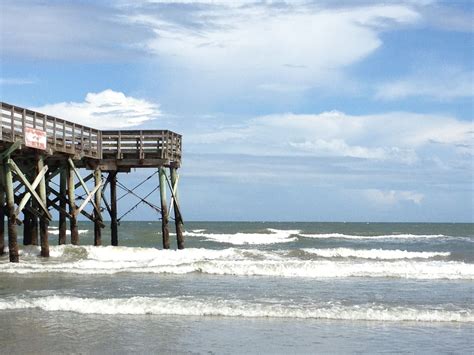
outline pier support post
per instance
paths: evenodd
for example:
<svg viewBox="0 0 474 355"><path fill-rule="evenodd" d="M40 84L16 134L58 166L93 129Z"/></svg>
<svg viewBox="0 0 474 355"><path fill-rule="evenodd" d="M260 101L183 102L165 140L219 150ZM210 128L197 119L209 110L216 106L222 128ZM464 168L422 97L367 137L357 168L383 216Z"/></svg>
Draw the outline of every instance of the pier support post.
<svg viewBox="0 0 474 355"><path fill-rule="evenodd" d="M66 197L67 193L67 184L68 180L67 171L65 167L61 167L60 176L60 184L59 189L60 194L59 199L60 197L59 204L60 208L59 215L59 231L58 244L61 245L66 244L66 230L67 232L66 214L62 211L66 210L67 201Z"/></svg>
<svg viewBox="0 0 474 355"><path fill-rule="evenodd" d="M26 204L25 208L23 211L24 220L23 221L23 245L32 245L32 227L31 229L33 215L32 214L27 208L32 207L32 202L30 199ZM28 174L28 178L30 179L32 178L32 174Z"/></svg>
<svg viewBox="0 0 474 355"><path fill-rule="evenodd" d="M5 185L7 205L8 225L8 234L9 254L9 258L10 262L19 262L19 256L17 240L16 220L14 199L13 178L11 168L7 162L4 166L4 171Z"/></svg>
<svg viewBox="0 0 474 355"><path fill-rule="evenodd" d="M30 212L25 208L23 212L24 217L23 224L23 245L31 245L32 243L31 225L31 221L32 217ZM28 202L26 206L27 207L31 206L31 202Z"/></svg>
<svg viewBox="0 0 474 355"><path fill-rule="evenodd" d="M75 245L79 245L79 238L77 220L76 209L75 194L74 169L70 165L67 169L68 179L68 184L67 188L68 192L68 198L70 218L71 243L71 244Z"/></svg>
<svg viewBox="0 0 474 355"><path fill-rule="evenodd" d="M166 192L166 171L164 167L159 167L159 180L160 194L161 206L162 228L162 235L163 249L170 249L169 231L168 222L169 224L169 219L167 203Z"/></svg>
<svg viewBox="0 0 474 355"><path fill-rule="evenodd" d="M40 231L41 253L41 257L49 257L49 251L48 230L49 222L48 217L44 212L40 218ZM47 206L46 178L45 174L41 180L38 187L39 196L44 205ZM37 155L37 171L38 173L43 170L44 166L44 157L41 155Z"/></svg>
<svg viewBox="0 0 474 355"><path fill-rule="evenodd" d="M31 238L31 245L38 245L38 217L33 214L31 214L30 219L30 226L29 226ZM32 205L33 206L35 206L35 202L33 200Z"/></svg>
<svg viewBox="0 0 474 355"><path fill-rule="evenodd" d="M4 176L3 166L4 165L0 164L0 256L4 254L4 236L5 226L4 222L5 218L5 197Z"/></svg>
<svg viewBox="0 0 474 355"><path fill-rule="evenodd" d="M99 246L102 244L101 239L101 229L102 227L100 222L102 221L101 211L100 209L101 203L102 189L100 186L102 183L101 170L97 167L94 172L94 179L96 190L94 198L95 198L95 204L97 207L97 209L94 209L94 245Z"/></svg>
<svg viewBox="0 0 474 355"><path fill-rule="evenodd" d="M111 229L111 245L118 246L118 232L117 209L117 172L109 172L110 194L110 207Z"/></svg>
<svg viewBox="0 0 474 355"><path fill-rule="evenodd" d="M175 220L175 224L177 239L178 249L184 249L184 239L183 232L184 228L183 221L180 208L179 209L178 192L178 178L177 168L173 167L170 167L171 178L171 182L173 191L173 203Z"/></svg>

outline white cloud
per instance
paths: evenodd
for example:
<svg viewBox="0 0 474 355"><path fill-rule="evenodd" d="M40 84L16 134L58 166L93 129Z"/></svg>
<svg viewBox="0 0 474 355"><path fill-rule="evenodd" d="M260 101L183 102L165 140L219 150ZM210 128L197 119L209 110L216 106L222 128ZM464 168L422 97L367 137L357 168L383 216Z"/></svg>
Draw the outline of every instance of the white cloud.
<svg viewBox="0 0 474 355"><path fill-rule="evenodd" d="M410 164L417 161L420 154L426 155L447 154L463 154L472 152L474 126L472 122L458 120L450 116L419 114L403 112L355 116L336 111L331 111L318 114L277 114L254 118L238 126L216 127L211 131L198 133L190 131L186 136L186 142L201 152L213 152L269 156L347 157L383 161L396 161Z"/></svg>
<svg viewBox="0 0 474 355"><path fill-rule="evenodd" d="M420 73L398 80L379 85L376 90L376 97L380 99L390 100L401 99L408 97L426 97L436 99L442 101L446 101L458 98L471 97L474 95L474 72L464 70L457 68L451 68L447 69L437 68L436 72L428 73Z"/></svg>
<svg viewBox="0 0 474 355"><path fill-rule="evenodd" d="M42 112L68 120L99 129L109 129L133 127L160 116L161 112L158 105L145 100L127 96L123 93L108 89L98 93L88 93L85 98L84 102L63 102L32 108L37 111Z"/></svg>
<svg viewBox="0 0 474 355"><path fill-rule="evenodd" d="M411 202L417 205L421 204L424 198L423 194L413 191L384 190L372 189L368 189L363 192L368 200L378 205L394 205L406 201Z"/></svg>
<svg viewBox="0 0 474 355"><path fill-rule="evenodd" d="M189 15L200 26L184 26L158 14L138 13L129 16L129 21L152 28L156 37L147 42L150 51L160 56L162 62L168 61L174 66L178 65L193 72L216 77L221 81L232 80L232 87L241 83L252 83L257 86L284 91L286 87L293 88L302 88L323 85L330 82L343 69L367 56L381 46L380 32L401 24L413 24L419 20L419 14L408 5L378 5L341 8L318 8L314 6L295 6L287 5L282 8L262 5L242 6L228 6L221 4L214 6L208 6Z"/></svg>

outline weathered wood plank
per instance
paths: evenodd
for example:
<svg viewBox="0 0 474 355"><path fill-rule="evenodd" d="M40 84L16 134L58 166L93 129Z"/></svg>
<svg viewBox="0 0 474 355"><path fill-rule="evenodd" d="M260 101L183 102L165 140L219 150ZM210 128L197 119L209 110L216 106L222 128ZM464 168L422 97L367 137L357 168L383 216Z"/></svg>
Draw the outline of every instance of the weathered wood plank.
<svg viewBox="0 0 474 355"><path fill-rule="evenodd" d="M35 199L36 201L43 210L49 220L53 219L52 218L52 217L48 210L46 205L45 204L25 177L19 168L16 164L12 159L8 159L7 164L10 167L14 170L16 174L20 179L20 180L23 184L28 190ZM12 191L13 193L13 188Z"/></svg>
<svg viewBox="0 0 474 355"><path fill-rule="evenodd" d="M40 219L40 233L41 255L43 257L50 257L49 250L48 232L49 220L52 218L48 211L49 218L47 215L43 215ZM44 175L48 169L44 164L44 157L40 153L37 157L37 171L41 172L44 171L41 177L38 188L40 198L42 203L47 207L47 196L46 179Z"/></svg>
<svg viewBox="0 0 474 355"><path fill-rule="evenodd" d="M159 176L160 198L161 206L162 228L162 237L163 249L170 249L169 232L169 226L168 228L169 218L167 205L166 190L166 171L164 167L159 167Z"/></svg>

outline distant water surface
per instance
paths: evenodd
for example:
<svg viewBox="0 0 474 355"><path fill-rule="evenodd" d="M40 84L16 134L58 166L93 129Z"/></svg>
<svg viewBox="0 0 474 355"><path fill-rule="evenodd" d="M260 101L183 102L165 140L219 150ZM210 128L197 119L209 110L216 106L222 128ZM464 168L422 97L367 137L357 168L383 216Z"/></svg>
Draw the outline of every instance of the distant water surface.
<svg viewBox="0 0 474 355"><path fill-rule="evenodd" d="M40 259L38 246L21 247L19 264L9 264L7 255L0 257L0 353L96 352L107 353L149 352L212 353L412 352L423 353L443 352L468 353L474 348L473 335L474 224L333 223L289 223L197 222L186 224L186 250L161 250L161 228L159 222L121 222L118 247L107 246L110 237L104 229L104 247L92 247L93 226L83 221L80 225L81 246L57 246L57 226L50 229L51 258Z"/></svg>

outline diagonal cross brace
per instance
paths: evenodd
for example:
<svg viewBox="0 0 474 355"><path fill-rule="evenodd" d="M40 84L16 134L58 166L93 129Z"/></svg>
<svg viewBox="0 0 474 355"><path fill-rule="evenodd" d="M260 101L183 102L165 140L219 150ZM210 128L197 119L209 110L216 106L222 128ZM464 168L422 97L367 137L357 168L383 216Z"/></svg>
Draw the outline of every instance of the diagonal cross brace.
<svg viewBox="0 0 474 355"><path fill-rule="evenodd" d="M79 180L81 185L89 197L90 193L90 192L85 182L80 175L74 164L74 163L71 158L68 158L68 161L70 166L73 170L76 176ZM94 201L90 201L96 211L100 214L101 211L95 203Z"/></svg>
<svg viewBox="0 0 474 355"><path fill-rule="evenodd" d="M172 188L171 183L167 175L165 173L166 180L169 187L172 195L171 200L172 201L176 204L176 209L181 216L182 216L181 213L178 201L175 196L176 191L177 183L175 185L175 189ZM178 174L178 178L179 180L179 176ZM171 213L171 209L170 207L170 211ZM178 180L177 181L178 183Z"/></svg>
<svg viewBox="0 0 474 355"><path fill-rule="evenodd" d="M172 194L170 201L169 214L171 214L174 204L175 196L178 185L179 178L179 174L177 177L176 183L174 187L171 191L171 196ZM168 184L170 187L171 190L171 185L169 182ZM166 179L168 179L168 178L165 174ZM179 208L178 211L179 213Z"/></svg>
<svg viewBox="0 0 474 355"><path fill-rule="evenodd" d="M25 177L19 168L16 164L12 159L8 159L7 163L15 172L20 179L20 180L29 192L35 199L38 204L43 210L48 220L52 220L52 217L47 208L47 207L34 189Z"/></svg>
<svg viewBox="0 0 474 355"><path fill-rule="evenodd" d="M35 179L31 185L31 189L35 190L41 181L48 169L48 166L44 166L42 170L40 171ZM31 193L30 192L26 192L18 206L17 210L15 211L15 215L18 216L19 214L23 209L30 198L31 197Z"/></svg>
<svg viewBox="0 0 474 355"><path fill-rule="evenodd" d="M100 185L96 185L93 190L89 193L87 197L83 202L79 208L75 210L74 216L76 216L84 209L87 204L92 198L99 188L102 187L102 184L98 184Z"/></svg>
<svg viewBox="0 0 474 355"><path fill-rule="evenodd" d="M19 140L17 140L4 151L5 152L0 153L0 160L2 160L9 157L14 151L21 147L22 142Z"/></svg>
<svg viewBox="0 0 474 355"><path fill-rule="evenodd" d="M85 182L89 180L93 177L93 174L91 174L82 180ZM52 202L53 204L59 201L60 199L60 197L56 197L55 199L51 200L51 204ZM75 189L77 189L82 184L79 182L75 184ZM79 199L79 197L80 196L76 195L76 199ZM51 189L50 187L47 189Z"/></svg>
<svg viewBox="0 0 474 355"><path fill-rule="evenodd" d="M91 214L84 210L83 209L80 213L88 219L93 222L95 221L94 216L91 215ZM60 193L54 190L54 189L47 190L58 198L58 201L60 198ZM57 205L51 203L53 201L50 201L51 205L51 206L57 210L59 210ZM102 228L106 226L105 225L103 222L104 221L99 221L99 223ZM69 212L65 211L67 216L70 218L71 218L71 216ZM75 204L75 208L77 209L80 207L76 205Z"/></svg>

